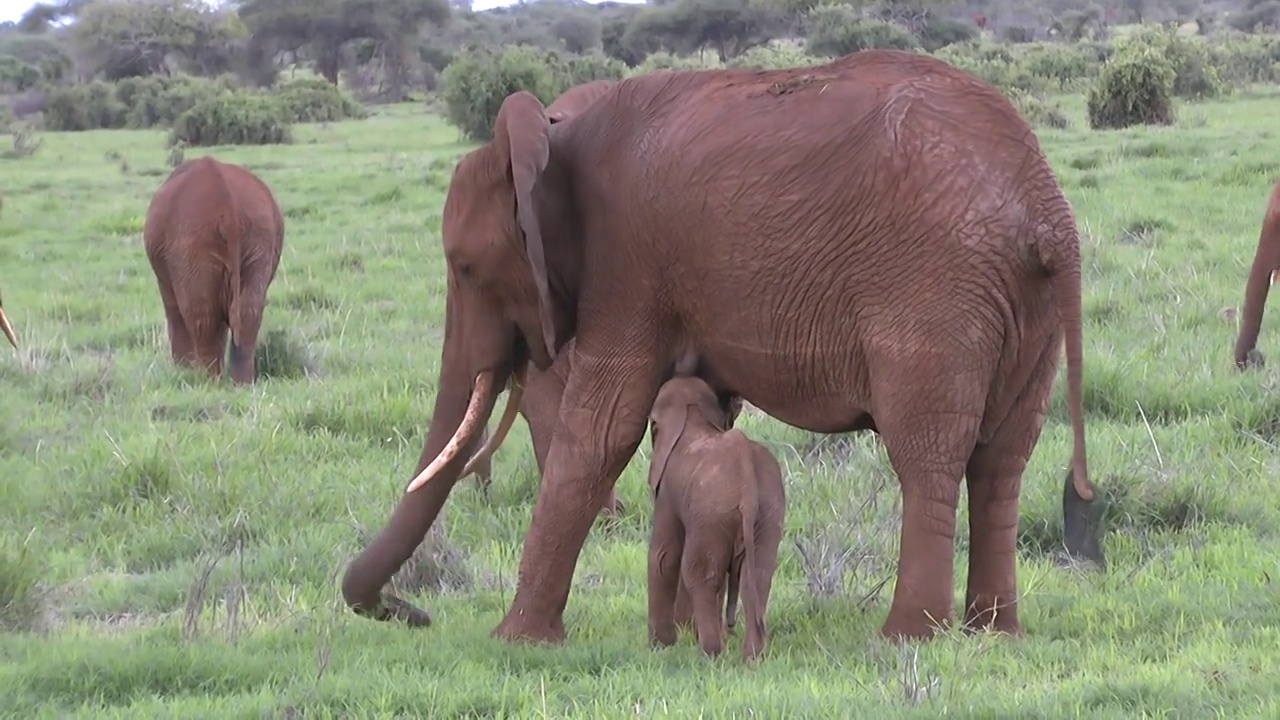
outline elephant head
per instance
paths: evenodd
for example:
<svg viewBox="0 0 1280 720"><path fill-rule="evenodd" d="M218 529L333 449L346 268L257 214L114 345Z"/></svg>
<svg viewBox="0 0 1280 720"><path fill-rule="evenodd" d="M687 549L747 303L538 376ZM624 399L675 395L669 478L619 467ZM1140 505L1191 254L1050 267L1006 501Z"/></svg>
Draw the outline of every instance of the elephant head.
<svg viewBox="0 0 1280 720"><path fill-rule="evenodd" d="M0 330L16 350L18 347L15 332L2 307L2 300L0 300Z"/></svg>
<svg viewBox="0 0 1280 720"><path fill-rule="evenodd" d="M1261 352L1255 349L1260 330L1270 285L1280 282L1280 184L1276 184L1274 188L1263 223L1261 233L1246 288L1245 301L1241 317L1240 329L1235 349L1235 362L1239 370L1263 366L1265 361Z"/></svg>
<svg viewBox="0 0 1280 720"><path fill-rule="evenodd" d="M546 114L550 123L556 123L565 121L580 113L584 109L614 86L617 82L610 80L596 80L577 85L567 90L554 100L546 109Z"/></svg>
<svg viewBox="0 0 1280 720"><path fill-rule="evenodd" d="M380 619L401 618L413 624L429 624L427 616L395 598L380 595L381 588L421 542L474 451L499 395L510 382L511 389L501 421L486 446L486 456L501 444L518 412L529 362L545 372L574 333L580 256L574 223L570 218L570 189L551 149L558 125L552 127L538 98L523 90L506 97L497 114L493 139L463 157L454 170L442 213L443 246L447 264L447 291L444 338L435 405L419 468L385 530L350 564L343 582L344 597L356 612Z"/></svg>

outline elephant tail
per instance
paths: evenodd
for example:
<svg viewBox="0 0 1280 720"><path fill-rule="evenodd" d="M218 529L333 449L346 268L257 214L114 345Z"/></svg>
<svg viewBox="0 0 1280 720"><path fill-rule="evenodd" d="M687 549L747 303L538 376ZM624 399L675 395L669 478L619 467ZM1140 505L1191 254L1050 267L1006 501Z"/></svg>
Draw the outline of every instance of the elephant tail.
<svg viewBox="0 0 1280 720"><path fill-rule="evenodd" d="M1068 221L1056 223L1049 231L1040 233L1038 246L1041 262L1048 274L1064 334L1067 364L1067 402L1073 434L1073 451L1071 468L1063 485L1064 543L1068 554L1088 558L1101 565L1106 565L1096 527L1090 516L1090 506L1097 494L1088 474L1085 429L1083 414L1082 264L1078 228L1065 197L1058 195Z"/></svg>
<svg viewBox="0 0 1280 720"><path fill-rule="evenodd" d="M228 274L228 283L229 301L228 320L231 330L232 342L238 346L243 340L243 314L241 270L243 263L241 242L243 231L240 214L233 205L220 219L217 228L226 248L226 263Z"/></svg>
<svg viewBox="0 0 1280 720"><path fill-rule="evenodd" d="M1255 348L1263 318L1265 304L1271 283L1280 282L1280 183L1276 183L1273 190L1263 223L1258 245L1247 282L1244 305L1242 309L1239 333L1235 348L1235 362L1238 369L1245 370L1252 364L1261 365L1261 355L1255 355Z"/></svg>
<svg viewBox="0 0 1280 720"><path fill-rule="evenodd" d="M744 551L744 558L739 575L744 586L741 593L744 617L747 624L743 648L744 655L750 659L763 650L766 630L762 608L762 599L759 587L758 568L756 562L756 542L755 529L759 508L759 489L760 480L750 453L746 453L744 460L746 473L743 494L739 503Z"/></svg>

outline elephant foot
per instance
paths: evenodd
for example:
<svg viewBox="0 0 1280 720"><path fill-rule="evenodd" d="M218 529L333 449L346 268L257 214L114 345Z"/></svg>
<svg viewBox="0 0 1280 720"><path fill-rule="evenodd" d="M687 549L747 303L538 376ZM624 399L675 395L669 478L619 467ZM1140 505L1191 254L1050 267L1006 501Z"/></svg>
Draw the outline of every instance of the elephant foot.
<svg viewBox="0 0 1280 720"><path fill-rule="evenodd" d="M879 633L887 639L897 642L924 641L931 639L949 626L952 620L952 613L929 613L923 609L901 610L895 607L890 610L889 615Z"/></svg>
<svg viewBox="0 0 1280 720"><path fill-rule="evenodd" d="M1265 368L1265 358L1262 352L1255 348L1248 351L1243 362L1237 362L1237 366L1239 370L1259 370Z"/></svg>
<svg viewBox="0 0 1280 720"><path fill-rule="evenodd" d="M992 631L1020 638L1024 636L1024 631L1019 621L1017 603L1016 599L1003 599L997 596L980 594L966 599L966 610L963 628L968 632Z"/></svg>
<svg viewBox="0 0 1280 720"><path fill-rule="evenodd" d="M429 627L432 623L431 618L427 612L393 595L384 593L376 607L371 610L359 607L353 608L357 614L374 620L386 622L394 621L403 623L411 627Z"/></svg>
<svg viewBox="0 0 1280 720"><path fill-rule="evenodd" d="M567 634L561 618L543 619L536 618L517 610L513 607L491 634L492 637L511 643L519 642L556 645L561 644L566 640Z"/></svg>
<svg viewBox="0 0 1280 720"><path fill-rule="evenodd" d="M656 648L663 647L669 647L675 644L677 639L677 630L676 625L672 624L668 626L651 626L649 639L652 646Z"/></svg>

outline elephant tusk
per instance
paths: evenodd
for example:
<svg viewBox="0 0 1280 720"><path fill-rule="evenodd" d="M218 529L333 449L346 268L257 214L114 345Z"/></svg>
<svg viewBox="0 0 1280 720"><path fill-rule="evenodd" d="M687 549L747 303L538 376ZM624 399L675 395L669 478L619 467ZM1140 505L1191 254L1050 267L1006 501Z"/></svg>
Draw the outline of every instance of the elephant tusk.
<svg viewBox="0 0 1280 720"><path fill-rule="evenodd" d="M1273 285L1280 283L1280 269L1275 269L1271 271L1270 280L1270 284ZM2 312L0 312L0 316L2 316Z"/></svg>
<svg viewBox="0 0 1280 720"><path fill-rule="evenodd" d="M487 442L467 463L459 477L466 477L483 460L497 451L511 428L519 411L524 389L525 375L527 363L519 368L516 372L503 414L496 432L490 436Z"/></svg>
<svg viewBox="0 0 1280 720"><path fill-rule="evenodd" d="M452 437L436 458L409 483L405 493L412 492L428 482L446 465L453 460L465 446L471 442L481 424L487 420L483 415L486 406L492 396L493 374L487 370L477 375L463 419Z"/></svg>
<svg viewBox="0 0 1280 720"><path fill-rule="evenodd" d="M15 332L9 320L5 314L2 308L0 308L0 329L8 340L16 350L18 347Z"/></svg>

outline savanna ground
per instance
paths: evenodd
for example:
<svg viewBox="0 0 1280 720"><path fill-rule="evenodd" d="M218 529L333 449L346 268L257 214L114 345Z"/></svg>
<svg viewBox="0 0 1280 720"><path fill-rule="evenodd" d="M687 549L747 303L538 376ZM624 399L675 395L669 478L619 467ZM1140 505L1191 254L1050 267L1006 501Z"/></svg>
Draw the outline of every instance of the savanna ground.
<svg viewBox="0 0 1280 720"><path fill-rule="evenodd" d="M416 631L357 618L342 606L337 583L345 563L386 520L420 453L439 361L445 286L439 232L441 204L453 162L466 148L440 120L404 105L362 121L297 127L294 146L213 149L220 158L247 164L273 187L288 219L286 247L266 315L265 380L251 390L212 382L170 366L158 293L140 241L147 202L168 171L161 131L46 134L38 154L1 161L0 259L6 308L19 329L23 350L0 352L0 607L0 711L12 717L602 717L606 716L923 717L1277 717L1275 666L1280 657L1280 372L1238 374L1231 363L1235 318L1269 188L1280 167L1275 88L1184 108L1174 128L1089 133L1080 97L1067 100L1075 129L1039 133L1077 211L1084 237L1086 400L1091 471L1110 498L1105 574L1057 567L1061 482L1071 445L1060 378L1049 423L1024 480L1020 574L1025 640L955 633L924 645L895 647L877 638L892 591L900 506L894 476L872 436L814 436L749 412L739 425L773 448L786 470L790 513L770 611L772 641L762 667L743 667L736 637L721 660L705 659L687 635L674 650L651 651L646 642L647 446L618 481L625 516L598 522L583 552L566 616L571 640L560 648L510 646L487 637L509 603L538 480L525 425L520 422L495 460L492 496L486 503L472 480L460 482L445 512L447 542L421 552L396 583L433 613L434 627ZM960 599L966 570L967 514L961 505L956 581ZM1280 323L1272 312L1259 345L1280 361Z"/></svg>

